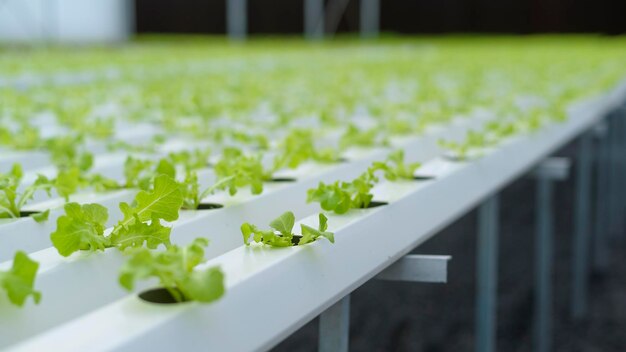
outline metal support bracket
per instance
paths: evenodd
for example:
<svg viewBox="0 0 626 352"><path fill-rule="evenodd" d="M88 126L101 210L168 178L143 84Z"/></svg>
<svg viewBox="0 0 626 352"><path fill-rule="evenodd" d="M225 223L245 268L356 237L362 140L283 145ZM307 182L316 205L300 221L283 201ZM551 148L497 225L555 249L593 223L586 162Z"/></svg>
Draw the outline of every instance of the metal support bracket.
<svg viewBox="0 0 626 352"><path fill-rule="evenodd" d="M447 265L452 256L440 255L417 255L411 254L403 257L377 275L375 279L383 280L402 281L430 283L447 283Z"/></svg>
<svg viewBox="0 0 626 352"><path fill-rule="evenodd" d="M375 279L417 282L444 283L447 281L447 265L451 257L443 255L406 255L384 270L375 277ZM347 295L320 314L319 347L319 352L347 352L349 343L349 326L350 304L350 295Z"/></svg>

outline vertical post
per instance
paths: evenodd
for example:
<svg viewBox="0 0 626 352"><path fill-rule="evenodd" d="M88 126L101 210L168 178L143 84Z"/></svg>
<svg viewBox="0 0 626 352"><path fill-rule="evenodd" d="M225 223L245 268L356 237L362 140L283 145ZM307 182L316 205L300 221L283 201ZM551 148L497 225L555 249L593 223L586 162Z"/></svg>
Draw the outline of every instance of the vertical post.
<svg viewBox="0 0 626 352"><path fill-rule="evenodd" d="M608 212L608 229L609 237L614 237L616 234L619 214L618 213L618 205L619 201L618 197L619 183L619 170L618 166L619 162L618 157L618 142L617 119L614 113L609 115L608 122L609 127L608 132L609 153L608 163L609 177L607 194L609 207Z"/></svg>
<svg viewBox="0 0 626 352"><path fill-rule="evenodd" d="M349 328L350 306L350 295L348 294L325 311L320 315L319 336L319 352L347 352L349 343Z"/></svg>
<svg viewBox="0 0 626 352"><path fill-rule="evenodd" d="M324 22L325 17L324 10L324 4L323 0L304 0L304 30L306 38L312 40L318 40L323 38L324 34Z"/></svg>
<svg viewBox="0 0 626 352"><path fill-rule="evenodd" d="M578 151L578 163L576 179L575 217L572 270L573 276L571 304L571 314L574 319L580 319L586 315L587 307L588 265L589 232L590 196L591 166L591 138L590 133L584 133L579 140Z"/></svg>
<svg viewBox="0 0 626 352"><path fill-rule="evenodd" d="M42 38L49 43L54 43L58 38L58 5L57 0L48 0L44 2L44 17L46 20L42 21Z"/></svg>
<svg viewBox="0 0 626 352"><path fill-rule="evenodd" d="M227 34L231 40L242 40L246 38L247 34L247 0L227 0L227 17Z"/></svg>
<svg viewBox="0 0 626 352"><path fill-rule="evenodd" d="M617 180L617 192L616 197L618 201L616 213L617 221L617 236L621 237L624 235L625 217L624 211L626 207L626 191L622 185L623 180L626 178L626 163L624 159L626 146L626 130L625 111L624 107L620 107L617 111L616 117L617 131L618 136L617 143L616 159L615 162L619 171Z"/></svg>
<svg viewBox="0 0 626 352"><path fill-rule="evenodd" d="M534 342L535 346L534 351L541 352L546 352L551 350L552 311L552 280L551 282L552 270L553 235L552 230L552 201L551 197L552 189L552 182L549 178L540 176L537 181L536 215L535 248L535 296L534 315L535 319L534 326Z"/></svg>
<svg viewBox="0 0 626 352"><path fill-rule="evenodd" d="M379 35L380 19L380 0L361 0L360 9L360 15L361 37L366 38L376 37Z"/></svg>
<svg viewBox="0 0 626 352"><path fill-rule="evenodd" d="M476 351L481 352L494 352L496 347L497 289L497 271L498 243L497 239L499 208L498 195L494 194L487 199L480 206L478 210L478 226L477 259L476 326Z"/></svg>
<svg viewBox="0 0 626 352"><path fill-rule="evenodd" d="M593 232L594 236L594 243L593 264L594 270L603 271L607 269L609 264L608 235L609 228L608 224L609 220L608 213L609 212L608 201L609 166L610 148L607 134L609 129L607 127L603 132L599 133L596 151L596 165L597 173L595 183L595 208Z"/></svg>

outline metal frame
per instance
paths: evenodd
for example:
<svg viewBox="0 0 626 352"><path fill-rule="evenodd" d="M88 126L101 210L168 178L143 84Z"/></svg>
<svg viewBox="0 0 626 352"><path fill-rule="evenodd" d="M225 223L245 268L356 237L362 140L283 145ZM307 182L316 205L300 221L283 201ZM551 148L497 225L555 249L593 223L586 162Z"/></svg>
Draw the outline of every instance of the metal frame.
<svg viewBox="0 0 626 352"><path fill-rule="evenodd" d="M553 221L553 207L552 196L553 182L566 179L569 172L570 163L569 159L552 157L541 162L534 173L536 180L536 202L535 207L536 225L534 246L535 258L535 277L534 294L535 298L534 311L534 351L541 352L547 352L551 350L552 342L552 316L553 310L552 306L553 292L552 282L554 246Z"/></svg>

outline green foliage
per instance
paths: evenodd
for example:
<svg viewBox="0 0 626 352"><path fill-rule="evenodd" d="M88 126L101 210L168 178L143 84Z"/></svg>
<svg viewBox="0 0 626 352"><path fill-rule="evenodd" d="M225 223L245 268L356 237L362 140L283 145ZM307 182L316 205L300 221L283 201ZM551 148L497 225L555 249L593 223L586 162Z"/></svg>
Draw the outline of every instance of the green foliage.
<svg viewBox="0 0 626 352"><path fill-rule="evenodd" d="M10 172L6 174L0 174L0 218L16 218L20 217L21 209L29 200L33 199L34 195L37 191L45 191L50 195L51 190L55 184L43 175L39 175L35 182L31 185L27 187L21 193L18 191L23 175L22 167L18 164L14 164Z"/></svg>
<svg viewBox="0 0 626 352"><path fill-rule="evenodd" d="M173 152L168 154L167 159L173 165L179 165L183 167L185 171L190 171L199 169L207 167L209 157L211 153L209 149L195 149L191 151L185 150L177 152Z"/></svg>
<svg viewBox="0 0 626 352"><path fill-rule="evenodd" d="M342 136L340 140L340 145L342 149L353 146L360 147L370 147L380 145L384 145L388 144L387 138L382 135L380 128L372 128L364 130L361 130L354 125L350 124L346 131Z"/></svg>
<svg viewBox="0 0 626 352"><path fill-rule="evenodd" d="M79 250L87 250L92 251L103 250L111 245L110 239L104 236L105 224L108 218L108 212L106 208L98 204L86 204L82 205L72 202L64 205L65 215L61 216L57 219L57 228L50 236L52 243L61 255L66 257Z"/></svg>
<svg viewBox="0 0 626 352"><path fill-rule="evenodd" d="M52 161L56 167L62 170L71 168L75 168L83 172L89 170L93 164L93 155L86 151L81 151L82 141L82 136L63 136L51 138L45 141L45 147L50 153Z"/></svg>
<svg viewBox="0 0 626 352"><path fill-rule="evenodd" d="M319 148L315 146L312 130L294 129L286 136L282 143L274 160L274 171L286 167L293 169L297 167L302 163L309 160L313 160L325 163L338 162L338 152L330 148Z"/></svg>
<svg viewBox="0 0 626 352"><path fill-rule="evenodd" d="M387 159L383 162L374 162L372 166L372 170L383 170L385 178L391 181L395 181L399 179L412 180L415 176L415 171L422 165L418 162L407 164L404 161L404 150L396 150L388 155Z"/></svg>
<svg viewBox="0 0 626 352"><path fill-rule="evenodd" d="M34 283L39 265L38 263L29 258L27 254L21 251L17 251L14 257L11 269L7 271L0 271L0 286L5 292L12 304L19 306L23 306L28 297L32 296L35 303L39 303L41 297L41 293L34 290Z"/></svg>
<svg viewBox="0 0 626 352"><path fill-rule="evenodd" d="M198 209L203 199L217 191L217 190L224 189L233 178L233 176L225 177L214 184L201 191L196 171L187 171L184 182L180 182L180 189L183 196L183 209L193 210Z"/></svg>
<svg viewBox="0 0 626 352"><path fill-rule="evenodd" d="M328 211L332 211L338 214L343 214L352 209L367 208L372 200L373 196L370 191L379 180L374 173L378 168L372 167L351 182L337 181L331 184L327 184L320 182L317 188L308 190L307 197L307 202L319 202L322 209Z"/></svg>
<svg viewBox="0 0 626 352"><path fill-rule="evenodd" d="M239 149L231 148L227 148L223 151L221 160L216 164L214 169L217 177L220 189L228 189L230 196L235 195L240 188L249 186L252 194L260 194L263 190L263 182L267 181L271 179L271 174L265 171L261 162L261 159L259 155L246 156Z"/></svg>
<svg viewBox="0 0 626 352"><path fill-rule="evenodd" d="M332 243L334 243L334 234L327 231L327 217L323 214L319 213L319 225L318 230L307 225L301 224L301 236L294 236L293 229L295 222L295 217L293 213L289 211L270 222L270 230L261 230L257 227L249 223L245 223L241 225L241 231L243 236L243 240L246 245L249 245L251 241L275 247L288 247L298 245L303 245L314 241L321 237L328 239Z"/></svg>
<svg viewBox="0 0 626 352"><path fill-rule="evenodd" d="M203 238L197 238L189 246L181 247L175 245L169 246L165 251L152 251L145 248L132 248L125 251L129 259L120 270L119 281L120 285L129 291L133 290L136 281L143 280L153 277L157 278L162 286L169 291L178 302L189 301L196 301L207 303L219 299L224 293L224 276L219 267L212 267L199 270L194 268L204 262L204 249L208 244L208 240Z"/></svg>
<svg viewBox="0 0 626 352"><path fill-rule="evenodd" d="M54 246L62 256L68 256L79 250L94 251L100 251L110 247L116 247L120 249L145 246L152 249L162 245L169 246L171 229L162 225L161 221L175 221L178 217L178 212L182 204L183 200L178 184L167 175L160 175L154 181L153 192L140 191L135 198L134 207L124 202L119 205L124 217L112 230L108 236L104 235L105 225L108 219L108 212L106 208L97 204L88 204L66 203L65 208L65 215L60 216L57 220L57 228L51 235L51 240Z"/></svg>

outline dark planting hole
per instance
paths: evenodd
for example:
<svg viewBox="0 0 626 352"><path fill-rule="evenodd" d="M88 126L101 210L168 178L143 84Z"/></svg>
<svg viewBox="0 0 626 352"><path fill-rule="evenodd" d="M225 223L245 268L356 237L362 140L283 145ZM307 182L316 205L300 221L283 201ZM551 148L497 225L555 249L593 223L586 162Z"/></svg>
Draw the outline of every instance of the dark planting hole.
<svg viewBox="0 0 626 352"><path fill-rule="evenodd" d="M151 303L162 304L173 304L182 303L186 301L181 302L177 301L167 289L163 288L154 288L156 289L151 289L143 292L138 295L140 299ZM182 293L177 290L180 294L182 298Z"/></svg>
<svg viewBox="0 0 626 352"><path fill-rule="evenodd" d="M351 161L347 158L343 157L339 157L337 160L338 163L347 163Z"/></svg>
<svg viewBox="0 0 626 352"><path fill-rule="evenodd" d="M274 182L296 182L296 180L295 178L285 177L274 177L269 181Z"/></svg>
<svg viewBox="0 0 626 352"><path fill-rule="evenodd" d="M415 180L431 180L435 178L434 176L421 175L417 175L412 178Z"/></svg>
<svg viewBox="0 0 626 352"><path fill-rule="evenodd" d="M208 210L219 209L225 207L221 204L215 203L200 203L197 209L198 210Z"/></svg>
<svg viewBox="0 0 626 352"><path fill-rule="evenodd" d="M29 216L42 213L41 211L20 211L20 218L22 218L29 217Z"/></svg>
<svg viewBox="0 0 626 352"><path fill-rule="evenodd" d="M371 201L368 206L363 209L377 208L376 207L384 206L389 204L388 202L380 201Z"/></svg>
<svg viewBox="0 0 626 352"><path fill-rule="evenodd" d="M295 233L291 240L293 246L294 246L298 245L302 237L301 235L297 235Z"/></svg>

